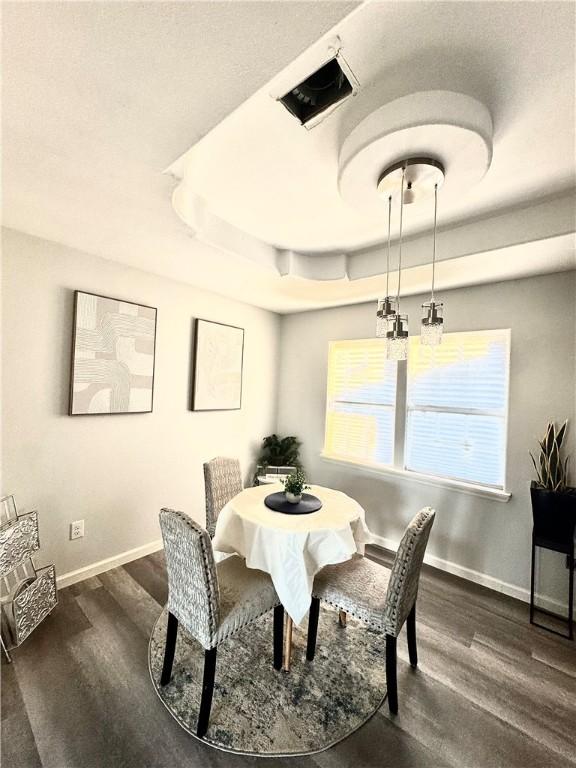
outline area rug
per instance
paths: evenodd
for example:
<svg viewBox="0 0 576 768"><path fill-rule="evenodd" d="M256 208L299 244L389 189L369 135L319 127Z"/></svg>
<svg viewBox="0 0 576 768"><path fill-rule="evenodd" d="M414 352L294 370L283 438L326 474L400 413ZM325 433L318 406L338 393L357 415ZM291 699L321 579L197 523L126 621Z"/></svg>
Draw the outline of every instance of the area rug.
<svg viewBox="0 0 576 768"><path fill-rule="evenodd" d="M313 663L305 659L307 625L294 628L294 646L290 672L275 671L272 662L273 643L272 612L219 645L213 702L209 727L204 741L219 749L240 754L285 756L310 754L324 750L344 739L360 727L378 710L386 696L385 667L385 644L382 636L350 618L345 629L339 625L336 612L323 607L320 614L316 655ZM183 728L195 736L200 697L204 654L201 646L180 629L175 654L172 680L164 688L159 685L164 649L167 613L165 608L153 630L149 646L149 669L156 692L168 710Z"/></svg>

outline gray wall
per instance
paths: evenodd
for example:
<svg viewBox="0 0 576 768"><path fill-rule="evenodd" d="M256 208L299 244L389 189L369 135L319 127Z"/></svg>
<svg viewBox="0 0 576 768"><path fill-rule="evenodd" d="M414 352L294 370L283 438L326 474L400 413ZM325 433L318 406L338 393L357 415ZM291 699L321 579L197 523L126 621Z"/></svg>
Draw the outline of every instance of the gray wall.
<svg viewBox="0 0 576 768"><path fill-rule="evenodd" d="M14 494L22 510L38 509L42 549L37 563L55 562L59 575L159 540L158 511L164 504L185 510L202 523L205 519L202 463L216 455L239 456L246 478L261 438L274 430L276 417L279 318L275 314L197 290L191 287L9 230L3 230L3 473L1 492ZM154 403L154 413L105 416L67 416L74 288L148 304L158 308ZM245 327L245 342L242 410L194 414L189 410L192 323L195 316ZM85 538L69 542L69 523L77 519L85 519Z"/></svg>
<svg viewBox="0 0 576 768"><path fill-rule="evenodd" d="M572 272L445 292L446 331L500 328L512 328L510 404L507 467L507 489L513 496L507 504L388 475L369 474L351 466L329 463L321 458L324 434L327 351L329 340L363 338L374 336L374 303L303 313L282 318L278 429L281 434L296 434L303 440L303 459L312 481L335 487L352 495L365 507L370 528L380 536L397 543L410 517L423 505L434 505L438 513L429 548L430 555L490 577L485 582L497 587L502 582L523 590L529 588L531 513L528 487L533 474L527 450L534 449L548 421L570 419L574 446L576 393L574 356L575 337L576 273ZM543 592L565 602L567 592L567 573L560 555L550 553L542 557ZM410 315L412 332L417 330L423 296L406 299L402 306Z"/></svg>
<svg viewBox="0 0 576 768"><path fill-rule="evenodd" d="M191 287L8 230L3 230L3 391L2 492L15 494L21 508L40 510L42 549L41 562L54 561L61 574L158 540L157 511L163 504L181 507L201 522L204 518L203 461L221 453L240 456L247 480L249 467L262 436L275 430L301 436L305 463L313 481L346 490L364 506L373 532L397 543L410 516L425 503L439 509L429 551L436 557L486 576L493 587L505 582L521 592L528 588L531 517L528 488L532 473L528 455L549 419L571 419L571 445L576 449L576 273L565 273L444 293L448 331L508 327L512 329L511 390L507 485L513 499L504 504L387 475L366 474L356 468L325 462L319 455L323 447L328 340L373 336L374 303L292 315L283 318ZM159 307L154 414L71 418L67 416L73 289L122 297ZM233 322L246 328L243 405L242 411L200 414L188 411L192 321L196 316ZM567 576L561 557L550 553L542 558L543 592L564 602ZM86 538L71 542L67 539L69 522L82 518L86 521ZM403 304L417 326L422 297L412 297Z"/></svg>

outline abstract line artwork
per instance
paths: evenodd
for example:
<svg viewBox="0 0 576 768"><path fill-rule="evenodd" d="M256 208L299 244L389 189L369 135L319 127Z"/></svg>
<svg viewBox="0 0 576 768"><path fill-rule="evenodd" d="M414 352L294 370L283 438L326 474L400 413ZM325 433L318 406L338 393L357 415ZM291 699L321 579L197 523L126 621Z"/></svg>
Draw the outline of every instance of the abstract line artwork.
<svg viewBox="0 0 576 768"><path fill-rule="evenodd" d="M156 325L156 308L77 291L75 295L74 328L71 378L70 415L128 413L152 412L153 393Z"/></svg>
<svg viewBox="0 0 576 768"><path fill-rule="evenodd" d="M241 409L244 330L233 326L197 319L195 329L194 375L193 381L192 409L196 411Z"/></svg>

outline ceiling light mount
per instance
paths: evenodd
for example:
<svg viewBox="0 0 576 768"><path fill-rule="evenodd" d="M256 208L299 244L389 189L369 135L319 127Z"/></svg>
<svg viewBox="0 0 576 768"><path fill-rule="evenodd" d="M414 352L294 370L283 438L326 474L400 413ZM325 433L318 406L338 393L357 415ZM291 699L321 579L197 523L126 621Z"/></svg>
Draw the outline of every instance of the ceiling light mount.
<svg viewBox="0 0 576 768"><path fill-rule="evenodd" d="M383 205L388 197L387 184L393 182L393 189L399 191L402 168L407 160L410 164L406 170L415 177L407 176L407 182L412 181L410 190L406 184L404 203L418 200L418 190L426 189L431 199L436 181L442 189L443 204L460 203L464 194L480 181L490 166L492 154L492 121L488 109L474 98L461 93L435 90L412 93L377 107L367 115L343 138L339 156L339 188L342 198L365 216L382 217ZM374 102L379 97L375 89L373 96Z"/></svg>
<svg viewBox="0 0 576 768"><path fill-rule="evenodd" d="M400 197L402 185L402 177L404 173L404 204L413 204L433 194L435 190L442 186L445 176L444 166L438 160L427 157L414 157L399 161L388 167L381 173L377 186L379 195L386 199L391 197L395 199Z"/></svg>

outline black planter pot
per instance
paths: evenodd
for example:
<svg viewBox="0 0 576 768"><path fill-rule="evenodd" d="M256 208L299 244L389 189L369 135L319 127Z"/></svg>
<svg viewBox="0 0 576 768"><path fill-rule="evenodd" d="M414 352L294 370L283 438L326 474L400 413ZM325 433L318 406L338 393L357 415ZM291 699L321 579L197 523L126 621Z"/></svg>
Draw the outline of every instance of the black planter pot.
<svg viewBox="0 0 576 768"><path fill-rule="evenodd" d="M544 546L568 554L572 552L576 519L576 488L569 488L562 492L548 490L539 487L533 481L530 488L533 514L533 536L540 542L538 546Z"/></svg>
<svg viewBox="0 0 576 768"><path fill-rule="evenodd" d="M570 487L561 493L540 488L532 481L530 489L533 515L532 553L530 611L530 623L573 640L574 636L573 625L574 573L574 535L576 527L576 489ZM534 621L534 615L536 608L534 600L535 588L535 555L536 547L542 547L567 555L568 575L568 614L567 619L568 631L566 635ZM537 609L557 618L566 618L542 609Z"/></svg>

